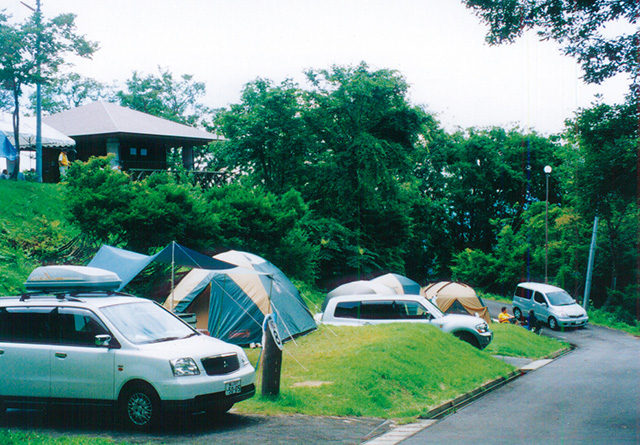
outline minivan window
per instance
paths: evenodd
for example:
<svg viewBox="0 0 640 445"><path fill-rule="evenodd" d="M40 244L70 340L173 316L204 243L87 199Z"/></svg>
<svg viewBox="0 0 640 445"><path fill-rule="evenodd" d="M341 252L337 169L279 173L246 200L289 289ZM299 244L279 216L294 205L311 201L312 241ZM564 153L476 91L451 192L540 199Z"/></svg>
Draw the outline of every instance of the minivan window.
<svg viewBox="0 0 640 445"><path fill-rule="evenodd" d="M517 287L515 292L516 296L522 298L527 299L531 299L533 292L532 290L522 287Z"/></svg>
<svg viewBox="0 0 640 445"><path fill-rule="evenodd" d="M574 299L565 291L560 291L554 292L547 293L547 297L551 305L556 306L571 305L575 303Z"/></svg>
<svg viewBox="0 0 640 445"><path fill-rule="evenodd" d="M54 310L54 307L6 307L0 309L0 341L18 343L52 343L51 332L51 315Z"/></svg>
<svg viewBox="0 0 640 445"><path fill-rule="evenodd" d="M546 302L543 295L539 292L535 292L534 297L534 301L540 304L546 304Z"/></svg>
<svg viewBox="0 0 640 445"><path fill-rule="evenodd" d="M355 319L359 318L359 310L360 302L356 301L351 302L341 302L336 305L334 316L337 318L351 318Z"/></svg>
<svg viewBox="0 0 640 445"><path fill-rule="evenodd" d="M66 345L87 346L95 346L95 336L110 333L104 325L91 311L79 308L58 308L57 326L59 342Z"/></svg>
<svg viewBox="0 0 640 445"><path fill-rule="evenodd" d="M151 302L136 302L113 305L102 308L102 312L107 318L128 341L135 344L151 343L185 338L198 334L178 318L156 304Z"/></svg>
<svg viewBox="0 0 640 445"><path fill-rule="evenodd" d="M411 319L429 319L433 318L431 314L426 309L426 308L417 302L413 301L396 301L396 305L400 310L402 314L402 318Z"/></svg>
<svg viewBox="0 0 640 445"><path fill-rule="evenodd" d="M400 312L394 308L393 301L363 301L361 305L361 318L364 319L381 320L400 319Z"/></svg>

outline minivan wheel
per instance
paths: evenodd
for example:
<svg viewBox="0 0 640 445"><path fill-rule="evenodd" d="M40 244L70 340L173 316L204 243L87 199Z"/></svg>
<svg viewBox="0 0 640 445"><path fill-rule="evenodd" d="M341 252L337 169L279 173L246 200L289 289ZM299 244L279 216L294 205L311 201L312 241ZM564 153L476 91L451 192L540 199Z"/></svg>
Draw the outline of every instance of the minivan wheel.
<svg viewBox="0 0 640 445"><path fill-rule="evenodd" d="M148 430L158 424L161 416L160 407L160 401L155 391L143 385L136 385L126 390L120 400L119 408L121 420L129 427L137 430L144 431Z"/></svg>
<svg viewBox="0 0 640 445"><path fill-rule="evenodd" d="M513 314L516 319L520 319L522 315L522 314L521 310L517 307L514 307L513 310Z"/></svg>
<svg viewBox="0 0 640 445"><path fill-rule="evenodd" d="M479 349L480 349L480 346L478 340L471 334L467 332L461 331L457 332L453 334L459 339L466 342L475 347Z"/></svg>
<svg viewBox="0 0 640 445"><path fill-rule="evenodd" d="M550 317L548 320L548 322L550 329L555 330L557 330L558 329L558 325L557 321L554 317Z"/></svg>

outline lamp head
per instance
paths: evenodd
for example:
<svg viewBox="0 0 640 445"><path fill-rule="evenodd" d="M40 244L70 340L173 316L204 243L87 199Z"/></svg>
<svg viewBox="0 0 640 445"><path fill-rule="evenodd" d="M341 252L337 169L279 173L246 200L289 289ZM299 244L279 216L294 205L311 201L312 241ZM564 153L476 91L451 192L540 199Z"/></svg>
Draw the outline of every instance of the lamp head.
<svg viewBox="0 0 640 445"><path fill-rule="evenodd" d="M544 167L544 170L545 174L550 174L552 171L552 167L548 165Z"/></svg>

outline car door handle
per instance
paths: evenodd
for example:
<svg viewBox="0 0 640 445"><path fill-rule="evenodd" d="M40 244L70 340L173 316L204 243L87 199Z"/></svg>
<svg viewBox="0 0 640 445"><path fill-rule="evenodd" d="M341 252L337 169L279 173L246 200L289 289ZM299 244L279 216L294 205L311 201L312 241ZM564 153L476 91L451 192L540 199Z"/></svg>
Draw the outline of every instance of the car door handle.
<svg viewBox="0 0 640 445"><path fill-rule="evenodd" d="M67 354L65 353L57 352L56 354L55 352L55 357L60 358L66 358L67 356Z"/></svg>
<svg viewBox="0 0 640 445"><path fill-rule="evenodd" d="M0 355L3 355L5 351L4 350L0 350Z"/></svg>

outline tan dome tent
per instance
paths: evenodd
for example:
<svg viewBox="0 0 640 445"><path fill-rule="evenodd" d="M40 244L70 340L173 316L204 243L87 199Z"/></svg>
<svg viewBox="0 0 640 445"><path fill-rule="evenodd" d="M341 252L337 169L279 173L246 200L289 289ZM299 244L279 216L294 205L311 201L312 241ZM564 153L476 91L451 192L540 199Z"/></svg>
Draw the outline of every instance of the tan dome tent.
<svg viewBox="0 0 640 445"><path fill-rule="evenodd" d="M422 294L428 299L439 307L444 313L457 313L474 315L477 314L490 324L491 319L487 308L478 296L473 288L463 283L443 281L429 285L422 289Z"/></svg>

